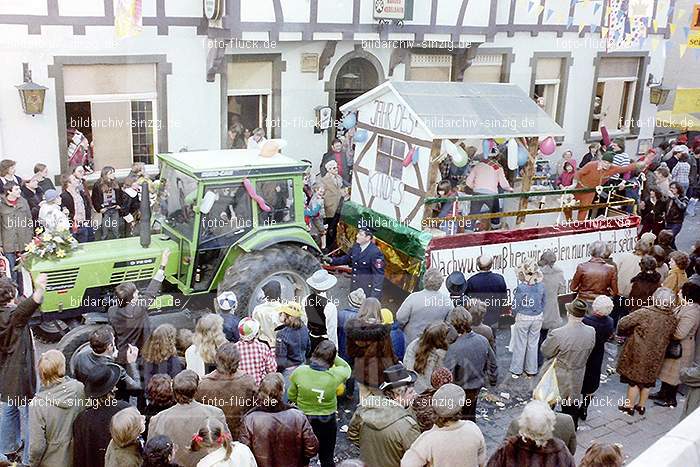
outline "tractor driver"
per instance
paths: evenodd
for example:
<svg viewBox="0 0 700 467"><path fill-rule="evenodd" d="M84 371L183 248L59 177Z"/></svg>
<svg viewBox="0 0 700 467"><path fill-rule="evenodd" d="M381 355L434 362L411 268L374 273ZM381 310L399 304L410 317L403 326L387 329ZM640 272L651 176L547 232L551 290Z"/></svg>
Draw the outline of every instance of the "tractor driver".
<svg viewBox="0 0 700 467"><path fill-rule="evenodd" d="M367 297L381 298L384 276L384 257L380 249L372 242L374 234L373 230L368 226L361 223L359 227L356 239L356 243L347 254L330 260L330 265L345 265L350 264L352 268L352 281L351 290L356 290L358 287L363 289Z"/></svg>

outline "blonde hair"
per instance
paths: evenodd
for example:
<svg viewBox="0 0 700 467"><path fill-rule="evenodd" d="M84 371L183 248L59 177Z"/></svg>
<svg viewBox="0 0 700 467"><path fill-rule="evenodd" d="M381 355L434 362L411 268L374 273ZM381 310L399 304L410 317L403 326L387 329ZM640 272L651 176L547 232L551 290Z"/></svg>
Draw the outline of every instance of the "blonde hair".
<svg viewBox="0 0 700 467"><path fill-rule="evenodd" d="M110 432L113 441L117 446L122 448L134 442L142 432L144 427L142 416L135 407L128 407L116 413L112 418L110 424Z"/></svg>
<svg viewBox="0 0 700 467"><path fill-rule="evenodd" d="M146 342L143 349L142 354L144 360L150 363L159 363L167 360L173 356L177 356L176 341L177 331L174 326L167 324L162 324L156 328Z"/></svg>
<svg viewBox="0 0 700 467"><path fill-rule="evenodd" d="M223 331L223 318L216 314L210 313L203 316L197 323L195 329L195 333L193 337L193 343L196 347L198 352L206 363L215 363L215 359L217 350L220 345L224 344L227 340Z"/></svg>
<svg viewBox="0 0 700 467"><path fill-rule="evenodd" d="M61 380L65 376L66 368L66 362L65 357L61 351L53 349L43 353L39 359L38 366L38 370L41 382L44 387L52 386Z"/></svg>

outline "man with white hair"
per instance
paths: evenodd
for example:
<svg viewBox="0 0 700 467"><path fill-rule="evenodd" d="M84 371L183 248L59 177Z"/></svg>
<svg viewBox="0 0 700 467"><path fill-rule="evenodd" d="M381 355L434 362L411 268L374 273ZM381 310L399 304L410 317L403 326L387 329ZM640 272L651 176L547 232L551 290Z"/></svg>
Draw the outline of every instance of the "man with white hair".
<svg viewBox="0 0 700 467"><path fill-rule="evenodd" d="M552 436L556 419L555 414L545 402L534 400L526 405L518 420L519 428L518 436L508 436L487 463L488 467L537 466L575 467L576 464L574 458L562 441Z"/></svg>
<svg viewBox="0 0 700 467"><path fill-rule="evenodd" d="M595 299L592 305L592 314L584 317L582 323L595 329L595 344L586 364L586 368L582 386L583 403L579 412L579 418L583 420L587 419L587 409L590 403L592 397L599 387L602 364L605 356L605 343L614 334L615 328L613 319L609 316L614 307L614 303L610 297L600 295Z"/></svg>
<svg viewBox="0 0 700 467"><path fill-rule="evenodd" d="M450 296L445 292L441 291L443 276L440 270L436 268L428 268L423 276L424 289L410 294L403 302L396 313L396 320L406 336L406 342L409 343L420 337L425 329L433 322L445 321L448 315L453 308Z"/></svg>
<svg viewBox="0 0 700 467"><path fill-rule="evenodd" d="M586 304L580 300L575 300L566 305L568 313L568 323L564 326L550 331L548 336L542 344L541 351L544 356L551 359L556 357L557 361L555 366L561 400L562 412L571 415L577 428L578 414L582 401L580 397L587 362L595 344L595 329L582 323L587 310Z"/></svg>
<svg viewBox="0 0 700 467"><path fill-rule="evenodd" d="M338 163L334 160L329 160L325 165L326 173L321 177L320 182L325 187L325 193L323 197L325 213L324 224L328 225L326 233L326 246L329 251L335 248L336 237L336 228L338 223L343 199L345 195L344 182L338 171Z"/></svg>
<svg viewBox="0 0 700 467"><path fill-rule="evenodd" d="M496 327L499 318L503 313L504 308L508 303L508 291L503 275L492 272L493 261L493 257L486 255L480 255L477 259L477 267L479 272L470 277L467 281L465 295L472 299L483 300L487 305L487 310L483 319L483 323L492 327Z"/></svg>
<svg viewBox="0 0 700 467"><path fill-rule="evenodd" d="M584 301L587 305L590 312L592 304L596 297L600 295L614 296L618 295L617 273L615 266L609 264L603 259L607 246L605 242L601 241L596 241L591 244L590 249L591 259L578 265L570 286L571 290L577 292L577 299Z"/></svg>

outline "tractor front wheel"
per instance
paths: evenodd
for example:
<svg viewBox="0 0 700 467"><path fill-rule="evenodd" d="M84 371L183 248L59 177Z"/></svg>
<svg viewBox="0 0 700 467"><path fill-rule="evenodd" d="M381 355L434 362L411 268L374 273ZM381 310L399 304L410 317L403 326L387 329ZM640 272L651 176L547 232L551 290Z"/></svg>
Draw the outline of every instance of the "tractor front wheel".
<svg viewBox="0 0 700 467"><path fill-rule="evenodd" d="M250 316L256 305L262 303L262 288L269 282L276 279L281 285L283 300L295 300L299 301L311 291L305 280L321 267L320 263L316 257L307 250L296 245L283 244L244 254L227 270L223 279L218 286L218 294L227 291L234 291L238 300L237 315L241 317Z"/></svg>
<svg viewBox="0 0 700 467"><path fill-rule="evenodd" d="M66 368L68 374L72 376L75 359L82 349L89 344L90 335L97 329L104 326L104 324L87 324L77 326L64 335L59 342L56 348L64 354L67 363Z"/></svg>

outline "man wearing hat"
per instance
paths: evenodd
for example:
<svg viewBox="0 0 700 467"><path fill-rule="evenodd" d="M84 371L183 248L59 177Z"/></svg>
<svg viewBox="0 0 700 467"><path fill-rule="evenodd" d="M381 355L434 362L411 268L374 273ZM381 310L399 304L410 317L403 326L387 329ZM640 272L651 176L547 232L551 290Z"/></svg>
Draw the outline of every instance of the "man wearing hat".
<svg viewBox="0 0 700 467"><path fill-rule="evenodd" d="M311 340L311 353L315 349L318 344L323 340L329 339L335 344L337 349L338 343L337 328L338 314L337 307L332 301L327 298L327 291L334 287L337 283L337 278L324 269L319 269L305 281L313 291L304 299L303 304L308 321L307 327L308 327Z"/></svg>
<svg viewBox="0 0 700 467"><path fill-rule="evenodd" d="M573 186L578 189L583 188L593 188L604 185L613 175L618 174L626 173L636 169L644 169L653 159L654 155L650 154L642 161L632 164L621 166L612 166L616 155L612 150L604 153L601 160L595 160L588 163L575 174ZM581 205L591 205L595 196L595 192L587 192L585 193L577 193L574 195ZM578 209L578 220L585 220L588 213L588 209Z"/></svg>
<svg viewBox="0 0 700 467"><path fill-rule="evenodd" d="M106 450L111 440L110 423L112 416L123 409L130 407L129 403L115 399L116 386L121 376L121 369L117 364L108 363L94 367L84 383L85 396L91 400L91 405L86 407L75 419L73 425L73 465L77 467L84 466L103 467L104 463Z"/></svg>
<svg viewBox="0 0 700 467"><path fill-rule="evenodd" d="M360 222L356 239L356 243L347 254L341 256L331 260L330 265L351 265L352 269L352 282L351 289L362 288L367 296L381 299L384 277L384 268L385 266L384 257L381 251L372 240L374 235L373 229L364 222Z"/></svg>
<svg viewBox="0 0 700 467"><path fill-rule="evenodd" d="M582 402L581 395L584 376L588 359L595 345L595 329L583 323L583 319L588 309L586 302L577 299L565 306L568 312L568 323L562 327L551 330L541 346L541 351L545 358L552 359L556 357L557 361L555 366L562 406L562 412L572 416L575 426L578 427L579 409Z"/></svg>
<svg viewBox="0 0 700 467"><path fill-rule="evenodd" d="M456 465L464 467L478 467L486 464L486 448L484 438L480 430L474 422L460 419L461 410L465 402L465 391L459 386L450 383L444 385L437 390L432 397L431 405L436 415L436 419L433 427L419 436L402 458L401 467L445 466Z"/></svg>
<svg viewBox="0 0 700 467"><path fill-rule="evenodd" d="M382 396L372 395L363 400L357 409L350 423L347 434L350 441L359 446L361 460L371 466L394 467L400 467L403 455L421 433L417 422L408 408L416 395L413 386L417 378L417 374L407 369L400 363L384 369L384 382L379 389L383 392Z"/></svg>

